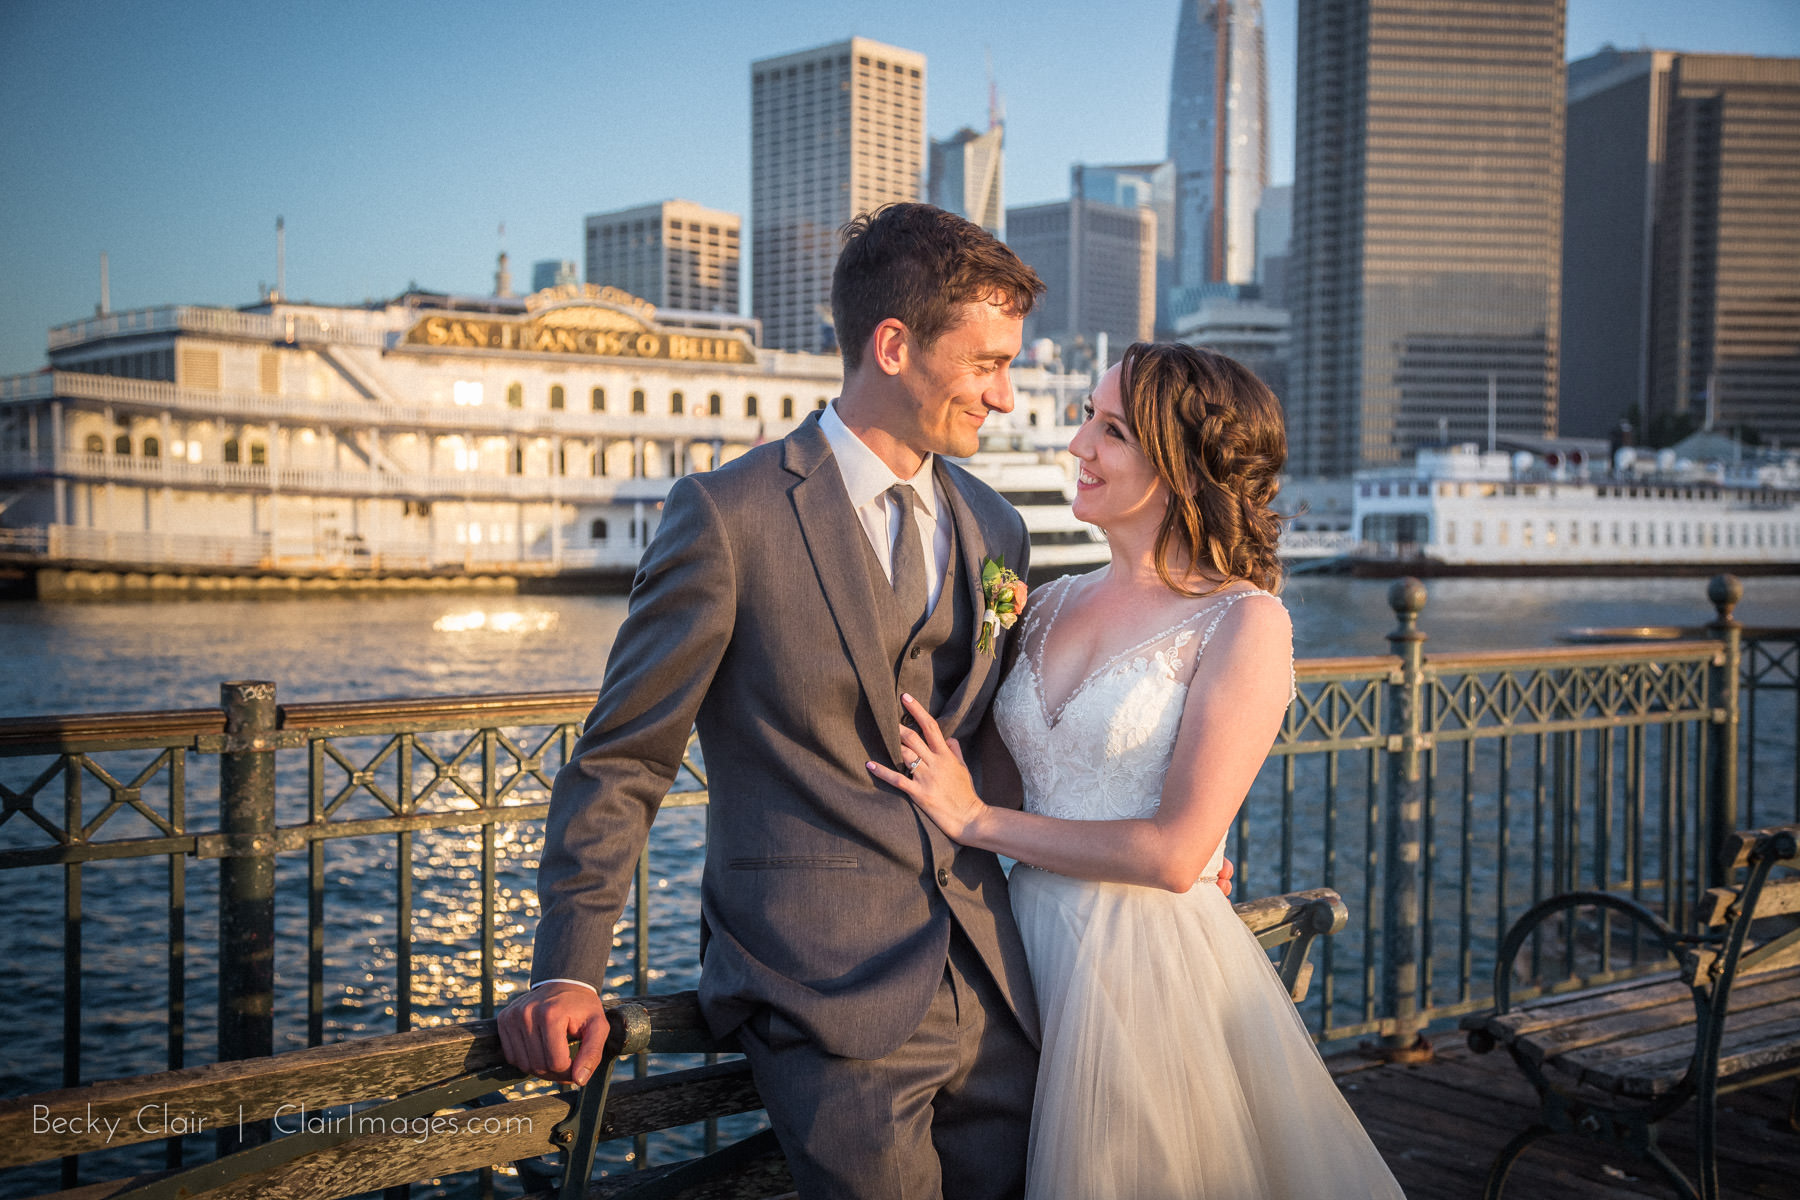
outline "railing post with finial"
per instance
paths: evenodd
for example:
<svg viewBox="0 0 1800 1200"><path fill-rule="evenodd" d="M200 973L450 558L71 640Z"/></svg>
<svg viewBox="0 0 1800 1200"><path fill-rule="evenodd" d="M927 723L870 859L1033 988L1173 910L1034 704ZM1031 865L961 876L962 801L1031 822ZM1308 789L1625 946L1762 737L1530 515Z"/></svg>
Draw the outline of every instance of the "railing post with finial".
<svg viewBox="0 0 1800 1200"><path fill-rule="evenodd" d="M1384 1057L1413 1061L1429 1056L1430 1050L1418 1034L1424 1023L1419 1016L1421 924L1421 874L1424 804L1423 755L1428 743L1423 734L1424 706L1424 635L1417 624L1428 595L1417 578L1405 577L1393 583L1387 598L1397 618L1397 627L1387 636L1398 663L1388 682L1387 773L1384 856L1386 860L1383 923L1384 960L1383 989L1388 1029L1381 1049Z"/></svg>
<svg viewBox="0 0 1800 1200"><path fill-rule="evenodd" d="M226 718L223 750L220 757L220 829L223 841L219 880L219 918L218 1057L221 1062L268 1056L273 1053L274 921L275 885L275 738L277 724L276 685L270 681L222 682L220 703ZM244 1143L267 1141L267 1130L254 1123L219 1128L219 1153L226 1153Z"/></svg>
<svg viewBox="0 0 1800 1200"><path fill-rule="evenodd" d="M1710 888L1729 885L1723 862L1724 849L1739 820L1739 700L1742 626L1732 614L1744 594L1742 582L1731 574L1721 574L1708 581L1708 596L1716 611L1716 619L1707 626L1710 633L1721 642L1722 650L1711 671L1713 711L1708 759L1709 770L1705 838L1707 858L1705 877Z"/></svg>

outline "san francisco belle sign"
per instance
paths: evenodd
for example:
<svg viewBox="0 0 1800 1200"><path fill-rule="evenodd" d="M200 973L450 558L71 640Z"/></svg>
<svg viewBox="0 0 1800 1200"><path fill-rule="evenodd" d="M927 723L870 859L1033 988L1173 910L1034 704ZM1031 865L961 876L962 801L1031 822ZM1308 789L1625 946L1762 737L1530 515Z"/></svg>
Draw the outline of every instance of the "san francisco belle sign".
<svg viewBox="0 0 1800 1200"><path fill-rule="evenodd" d="M527 315L521 318L496 316L432 315L423 318L404 333L403 344L433 348L558 354L728 364L754 364L756 351L743 336L661 329L654 321L655 306L617 289L589 284L572 284L542 290L526 299Z"/></svg>

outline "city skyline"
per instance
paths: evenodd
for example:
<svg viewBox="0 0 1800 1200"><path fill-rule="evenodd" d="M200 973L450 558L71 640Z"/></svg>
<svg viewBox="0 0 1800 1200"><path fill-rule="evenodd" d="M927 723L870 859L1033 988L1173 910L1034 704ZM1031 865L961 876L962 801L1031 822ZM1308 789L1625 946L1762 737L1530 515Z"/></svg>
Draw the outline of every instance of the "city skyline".
<svg viewBox="0 0 1800 1200"><path fill-rule="evenodd" d="M10 185L0 224L10 270L0 274L0 374L41 367L47 327L91 314L100 293L99 254L108 253L114 310L178 303L248 304L275 278L275 218L286 216L288 294L325 303L352 303L418 286L475 293L490 288L495 254L504 248L518 267L543 258L580 258L581 220L591 213L678 197L749 216L749 62L856 35L922 52L931 66L924 133L942 137L986 114L988 52L1007 111L1007 200L1016 205L1062 198L1072 162L1154 161L1162 153L1176 0L1125 0L1098 23L1074 4L999 2L976 12L929 4L902 13L860 4L795 3L766 14L706 4L615 11L519 6L499 25L490 9L459 5L261 11L221 5L13 4L0 13L0 94L13 118L4 134ZM1606 42L1702 52L1800 55L1800 12L1780 0L1739 0L1698 9L1672 2L1571 1L1565 58L1582 57ZM1267 0L1273 184L1292 180L1294 0Z"/></svg>

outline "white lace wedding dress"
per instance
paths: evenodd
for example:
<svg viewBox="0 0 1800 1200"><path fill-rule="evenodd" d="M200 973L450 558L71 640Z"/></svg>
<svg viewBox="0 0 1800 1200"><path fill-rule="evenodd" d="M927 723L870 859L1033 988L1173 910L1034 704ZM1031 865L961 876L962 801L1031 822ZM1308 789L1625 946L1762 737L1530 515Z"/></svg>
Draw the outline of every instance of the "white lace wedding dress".
<svg viewBox="0 0 1800 1200"><path fill-rule="evenodd" d="M1182 895L1150 887L1077 880L1019 864L1011 874L1011 895L1037 994L1044 1034L1029 1156L1027 1200L1320 1200L1401 1196L1399 1188L1334 1084L1264 952L1214 884L1222 847L1198 885ZM996 720L1023 777L1026 809L1062 819L1095 820L1149 816L1157 808L1190 679L1223 615L1236 603L1280 603L1264 591L1199 600L1190 617L1119 655L1085 678L1057 711L1048 711L1042 688L1042 652L1072 582L1067 576L1040 590L1023 627L1023 650L996 698Z"/></svg>

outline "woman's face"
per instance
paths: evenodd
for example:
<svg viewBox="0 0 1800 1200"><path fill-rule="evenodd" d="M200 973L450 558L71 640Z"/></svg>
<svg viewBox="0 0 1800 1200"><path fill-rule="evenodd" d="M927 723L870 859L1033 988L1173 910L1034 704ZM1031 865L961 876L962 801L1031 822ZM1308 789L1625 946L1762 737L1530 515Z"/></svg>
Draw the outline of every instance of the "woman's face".
<svg viewBox="0 0 1800 1200"><path fill-rule="evenodd" d="M1140 524L1153 531L1165 512L1169 499L1168 491L1148 461L1125 422L1120 385L1121 366L1115 365L1104 374L1085 406L1086 419L1070 442L1070 452L1078 459L1077 492L1072 506L1075 517L1112 533L1121 532Z"/></svg>

